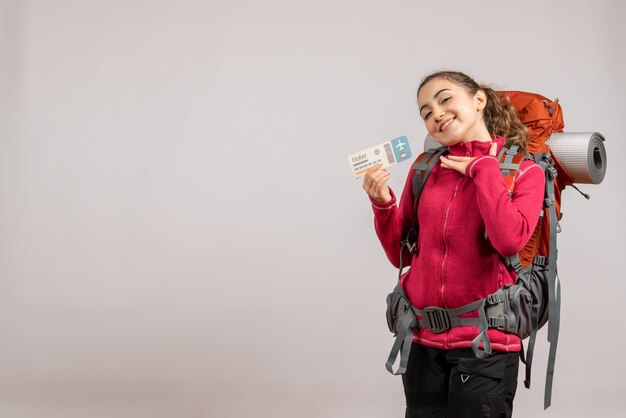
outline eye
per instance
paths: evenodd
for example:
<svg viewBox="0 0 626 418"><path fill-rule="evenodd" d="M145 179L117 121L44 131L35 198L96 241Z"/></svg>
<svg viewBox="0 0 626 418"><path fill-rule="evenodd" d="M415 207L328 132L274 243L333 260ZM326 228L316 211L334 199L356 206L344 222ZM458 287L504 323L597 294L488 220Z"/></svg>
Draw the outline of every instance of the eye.
<svg viewBox="0 0 626 418"><path fill-rule="evenodd" d="M424 117L423 119L426 120L431 116L432 112L428 112Z"/></svg>
<svg viewBox="0 0 626 418"><path fill-rule="evenodd" d="M451 96L447 96L449 97L445 97L441 102L441 104L445 104L447 102L451 99Z"/></svg>

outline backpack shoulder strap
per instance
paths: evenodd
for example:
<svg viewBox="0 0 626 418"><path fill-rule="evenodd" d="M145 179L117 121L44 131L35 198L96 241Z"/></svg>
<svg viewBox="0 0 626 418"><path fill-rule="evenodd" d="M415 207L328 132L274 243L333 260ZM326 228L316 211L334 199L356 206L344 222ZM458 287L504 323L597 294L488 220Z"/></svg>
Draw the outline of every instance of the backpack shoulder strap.
<svg viewBox="0 0 626 418"><path fill-rule="evenodd" d="M498 159L505 183L509 189L509 193L512 194L514 186L514 182L520 167L521 162L528 158L525 155L519 152L519 148L516 144L509 148L503 147L498 154Z"/></svg>
<svg viewBox="0 0 626 418"><path fill-rule="evenodd" d="M439 157L448 153L447 147L443 146L429 149L418 156L413 164L411 171L412 181L413 209L413 224L409 224L404 226L400 256L400 260L402 263L402 252L405 247L409 248L409 253L413 254L416 248L419 228L417 213L418 204L424 186L435 165L438 161Z"/></svg>
<svg viewBox="0 0 626 418"><path fill-rule="evenodd" d="M509 197L511 197L513 193L515 179L519 170L520 165L527 157L518 151L520 149L516 144L510 147L512 148L502 147L497 156L504 181L509 191ZM512 266L516 256L504 258L503 259L507 267ZM485 231L485 239L489 239L487 234ZM519 267L521 270L521 263ZM518 271L517 267L515 270Z"/></svg>
<svg viewBox="0 0 626 418"><path fill-rule="evenodd" d="M415 161L412 168L414 170L412 180L413 204L415 213L417 213L417 206L425 183L440 157L448 154L447 147L443 146L442 147L429 149L418 156Z"/></svg>

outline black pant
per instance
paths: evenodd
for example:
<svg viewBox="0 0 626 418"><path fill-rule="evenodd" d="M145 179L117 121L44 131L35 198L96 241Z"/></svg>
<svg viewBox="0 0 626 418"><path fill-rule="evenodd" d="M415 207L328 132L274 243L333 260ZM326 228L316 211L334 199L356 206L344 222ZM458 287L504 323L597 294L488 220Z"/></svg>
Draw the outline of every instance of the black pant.
<svg viewBox="0 0 626 418"><path fill-rule="evenodd" d="M413 343L406 372L403 376L403 381L407 405L405 418L500 418L511 417L513 399L516 392L519 361L519 353L494 352L492 356L486 359L478 359L471 349L442 350L414 344Z"/></svg>

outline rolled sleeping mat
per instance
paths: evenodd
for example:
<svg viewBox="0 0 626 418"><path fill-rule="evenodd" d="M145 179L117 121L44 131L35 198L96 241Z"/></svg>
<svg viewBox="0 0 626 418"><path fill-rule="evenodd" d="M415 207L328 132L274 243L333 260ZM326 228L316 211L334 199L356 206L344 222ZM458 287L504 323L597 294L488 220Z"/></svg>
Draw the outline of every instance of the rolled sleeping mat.
<svg viewBox="0 0 626 418"><path fill-rule="evenodd" d="M557 133L555 131L546 143L552 150L554 154L564 168L574 179L574 183L585 184L597 184L601 183L605 175L607 164L607 157L604 145L605 138L600 133L594 132L569 132ZM424 151L441 146L429 135L427 135L424 142Z"/></svg>
<svg viewBox="0 0 626 418"><path fill-rule="evenodd" d="M574 183L600 184L603 180L606 172L607 164L607 156L604 144L605 138L601 134L596 132L588 133L558 133L554 132L546 143L552 150L554 154L563 167L574 179Z"/></svg>

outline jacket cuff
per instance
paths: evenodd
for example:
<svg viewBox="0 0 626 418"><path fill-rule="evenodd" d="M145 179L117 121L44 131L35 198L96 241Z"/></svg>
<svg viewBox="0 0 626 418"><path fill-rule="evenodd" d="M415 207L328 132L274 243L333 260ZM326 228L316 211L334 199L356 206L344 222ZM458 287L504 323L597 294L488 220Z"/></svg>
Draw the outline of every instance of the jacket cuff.
<svg viewBox="0 0 626 418"><path fill-rule="evenodd" d="M466 168L465 173L469 178L475 178L479 172L486 170L493 170L488 167L493 164L499 168L499 162L496 157L491 155L487 155L475 159L471 161Z"/></svg>
<svg viewBox="0 0 626 418"><path fill-rule="evenodd" d="M396 197L392 189L390 188L389 187L389 191L391 195L391 200L388 202L380 202L371 198L372 197L369 198L373 208L375 209L384 210L389 209L395 205L396 201Z"/></svg>

